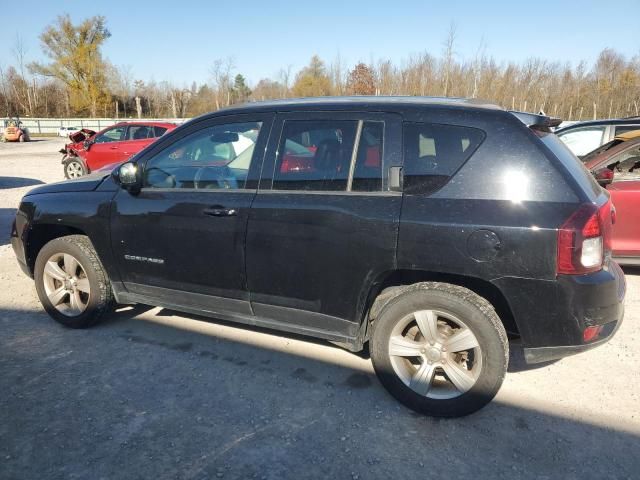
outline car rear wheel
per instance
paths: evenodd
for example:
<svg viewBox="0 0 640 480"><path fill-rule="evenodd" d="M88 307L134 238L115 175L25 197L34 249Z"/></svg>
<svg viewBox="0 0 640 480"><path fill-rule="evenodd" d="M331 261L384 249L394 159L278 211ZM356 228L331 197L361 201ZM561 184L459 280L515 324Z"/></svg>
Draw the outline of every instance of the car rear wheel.
<svg viewBox="0 0 640 480"><path fill-rule="evenodd" d="M64 162L64 174L67 179L78 178L82 176L87 174L87 170L82 161L81 161L76 158L70 158Z"/></svg>
<svg viewBox="0 0 640 480"><path fill-rule="evenodd" d="M467 415L481 408L492 400L502 384L508 366L508 345L506 332L491 304L483 298L466 288L443 283L427 282L413 285L400 290L396 296L388 301L372 325L371 356L378 377L391 394L411 409L431 416L450 417Z"/></svg>
<svg viewBox="0 0 640 480"><path fill-rule="evenodd" d="M113 299L109 280L89 239L81 235L71 235L52 240L43 247L37 257L34 272L36 288L40 300L46 312L53 318L64 325L73 328L85 328L95 324L104 313L110 309Z"/></svg>

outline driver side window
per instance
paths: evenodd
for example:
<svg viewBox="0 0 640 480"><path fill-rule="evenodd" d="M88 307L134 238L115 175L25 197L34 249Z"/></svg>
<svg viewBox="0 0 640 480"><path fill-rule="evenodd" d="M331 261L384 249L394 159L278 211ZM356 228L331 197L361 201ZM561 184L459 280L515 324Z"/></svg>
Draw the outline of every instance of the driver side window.
<svg viewBox="0 0 640 480"><path fill-rule="evenodd" d="M100 135L95 139L95 143L107 143L111 142L120 141L123 137L126 127L122 126L121 127L117 127L107 130Z"/></svg>
<svg viewBox="0 0 640 480"><path fill-rule="evenodd" d="M176 189L244 189L262 122L244 122L211 126L192 133L165 148L147 162L143 176L143 186L149 188Z"/></svg>

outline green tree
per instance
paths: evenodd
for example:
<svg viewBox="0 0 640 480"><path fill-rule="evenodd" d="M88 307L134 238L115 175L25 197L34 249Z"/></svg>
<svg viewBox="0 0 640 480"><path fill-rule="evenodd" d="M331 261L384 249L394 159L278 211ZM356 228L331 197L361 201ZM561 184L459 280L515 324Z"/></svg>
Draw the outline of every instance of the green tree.
<svg viewBox="0 0 640 480"><path fill-rule="evenodd" d="M232 99L233 103L242 103L247 101L252 92L251 91L246 84L245 78L241 74L237 74L234 80L234 84L232 88Z"/></svg>
<svg viewBox="0 0 640 480"><path fill-rule="evenodd" d="M330 80L323 61L315 54L311 59L309 65L305 67L297 74L295 82L293 86L293 91L294 95L299 97L320 96L325 96L330 94Z"/></svg>
<svg viewBox="0 0 640 480"><path fill-rule="evenodd" d="M106 76L107 64L103 61L100 49L104 43L111 35L106 26L106 19L102 16L94 16L74 26L68 14L63 16L59 16L53 24L46 28L40 37L43 52L53 61L47 65L33 63L29 66L32 72L42 75L55 78L63 82L69 89L71 106L78 113L88 112L95 117L99 108L109 102L109 97L106 86Z"/></svg>

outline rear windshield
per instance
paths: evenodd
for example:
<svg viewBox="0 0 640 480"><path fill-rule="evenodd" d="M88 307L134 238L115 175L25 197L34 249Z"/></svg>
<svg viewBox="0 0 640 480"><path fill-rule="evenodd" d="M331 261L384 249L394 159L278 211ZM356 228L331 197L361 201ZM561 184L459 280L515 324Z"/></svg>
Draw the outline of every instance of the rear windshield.
<svg viewBox="0 0 640 480"><path fill-rule="evenodd" d="M593 176L582 163L562 141L554 133L535 132L540 139L552 152L576 180L583 191L587 193L591 196L598 196L601 192L601 188L598 184Z"/></svg>
<svg viewBox="0 0 640 480"><path fill-rule="evenodd" d="M411 194L429 194L441 188L471 156L485 138L485 133L481 130L473 128L439 124L419 123L404 123L404 192Z"/></svg>

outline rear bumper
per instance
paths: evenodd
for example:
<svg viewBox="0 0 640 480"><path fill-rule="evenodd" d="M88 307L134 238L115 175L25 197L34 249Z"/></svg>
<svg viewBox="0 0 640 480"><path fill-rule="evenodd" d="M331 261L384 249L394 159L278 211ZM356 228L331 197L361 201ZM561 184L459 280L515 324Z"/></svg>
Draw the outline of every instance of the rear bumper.
<svg viewBox="0 0 640 480"><path fill-rule="evenodd" d="M537 363L553 360L592 349L606 342L617 332L623 319L626 284L623 272L616 262L610 261L600 272L584 275L560 275L554 280L512 279L501 279L497 284L508 300L523 343L526 363ZM587 342L584 341L585 328L602 326L599 336Z"/></svg>
<svg viewBox="0 0 640 480"><path fill-rule="evenodd" d="M611 322L605 325L599 340L586 344L548 347L524 348L524 356L527 364L533 364L551 361L559 359L587 351L597 347L609 341L616 333L622 323L622 315L619 320Z"/></svg>

